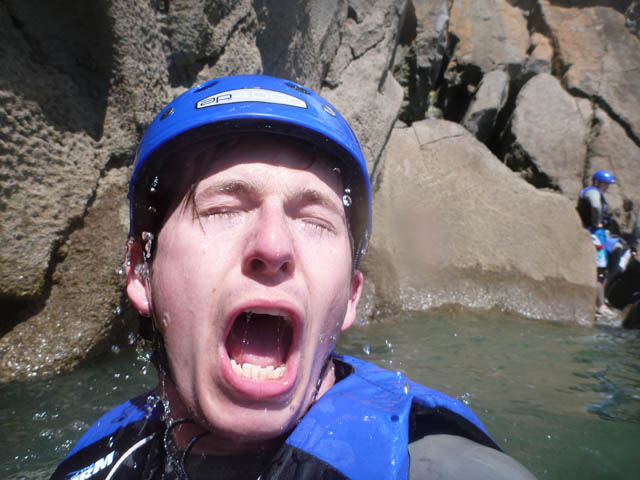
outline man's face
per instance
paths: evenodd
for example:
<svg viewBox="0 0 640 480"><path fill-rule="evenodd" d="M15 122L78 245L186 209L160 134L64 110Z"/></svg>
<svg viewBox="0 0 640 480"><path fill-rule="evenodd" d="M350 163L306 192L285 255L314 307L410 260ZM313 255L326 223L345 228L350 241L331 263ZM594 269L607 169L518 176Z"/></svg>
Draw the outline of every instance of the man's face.
<svg viewBox="0 0 640 480"><path fill-rule="evenodd" d="M596 181L596 186L600 191L600 192L604 193L608 190L609 184L604 182Z"/></svg>
<svg viewBox="0 0 640 480"><path fill-rule="evenodd" d="M193 417L222 442L233 437L245 446L260 443L290 430L309 408L323 366L336 341L338 333L353 323L362 285L362 274L352 272L352 258L339 178L323 160L314 161L302 150L262 139L251 139L218 155L197 182L191 196L187 195L169 216L160 231L152 263L151 286L144 285L147 304L129 283L129 294L141 313L153 312L164 339L177 396L172 415Z"/></svg>

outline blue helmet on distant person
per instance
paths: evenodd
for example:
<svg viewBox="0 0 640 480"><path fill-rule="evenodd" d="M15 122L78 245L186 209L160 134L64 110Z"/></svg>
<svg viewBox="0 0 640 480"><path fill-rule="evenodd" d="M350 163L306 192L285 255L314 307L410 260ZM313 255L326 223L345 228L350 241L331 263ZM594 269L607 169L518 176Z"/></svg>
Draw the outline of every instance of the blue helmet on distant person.
<svg viewBox="0 0 640 480"><path fill-rule="evenodd" d="M615 183L615 179L614 174L607 170L597 170L593 175L593 182L598 181L602 183L613 184Z"/></svg>
<svg viewBox="0 0 640 480"><path fill-rule="evenodd" d="M176 98L159 113L146 130L138 148L129 187L130 213L130 235L139 237L144 230L144 220L156 210L150 206L150 192L159 195L162 189L154 172L165 161L180 162L176 153L194 143L255 133L280 135L303 141L334 159L345 187L345 205L354 244L354 265L357 266L366 248L372 227L372 210L371 187L365 159L356 136L346 121L334 107L321 97L307 88L287 80L261 75L243 75L217 78L196 86Z"/></svg>

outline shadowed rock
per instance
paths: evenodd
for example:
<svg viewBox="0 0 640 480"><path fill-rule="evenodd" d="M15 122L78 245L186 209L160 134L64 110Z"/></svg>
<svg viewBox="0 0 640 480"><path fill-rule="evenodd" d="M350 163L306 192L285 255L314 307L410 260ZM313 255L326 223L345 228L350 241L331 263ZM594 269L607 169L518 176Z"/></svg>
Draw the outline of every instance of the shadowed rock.
<svg viewBox="0 0 640 480"><path fill-rule="evenodd" d="M470 105L462 121L463 126L478 138L481 142L485 143L492 134L496 121L498 115L504 106L507 100L509 88L509 77L504 71L496 71L485 74L471 101Z"/></svg>

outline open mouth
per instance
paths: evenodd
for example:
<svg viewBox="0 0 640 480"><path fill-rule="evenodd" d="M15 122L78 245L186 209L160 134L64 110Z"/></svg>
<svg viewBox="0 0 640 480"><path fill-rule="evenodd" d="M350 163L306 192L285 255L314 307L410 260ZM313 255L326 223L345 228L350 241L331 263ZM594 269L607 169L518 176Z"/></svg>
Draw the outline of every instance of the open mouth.
<svg viewBox="0 0 640 480"><path fill-rule="evenodd" d="M286 365L293 339L293 330L289 314L281 310L256 308L243 311L235 319L225 343L232 369L236 375L258 381L277 380L283 377L286 371Z"/></svg>

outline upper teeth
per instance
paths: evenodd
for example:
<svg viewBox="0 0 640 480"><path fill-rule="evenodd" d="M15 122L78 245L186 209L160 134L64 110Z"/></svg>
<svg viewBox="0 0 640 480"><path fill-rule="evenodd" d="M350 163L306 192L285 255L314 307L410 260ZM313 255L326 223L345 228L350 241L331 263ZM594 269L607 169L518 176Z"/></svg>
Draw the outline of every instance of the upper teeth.
<svg viewBox="0 0 640 480"><path fill-rule="evenodd" d="M274 308L273 309L267 308L253 308L246 310L246 314L264 314L274 316L280 316L284 318L288 318L288 312L280 309Z"/></svg>
<svg viewBox="0 0 640 480"><path fill-rule="evenodd" d="M238 375L256 380L277 379L283 376L285 368L284 364L277 367L271 366L261 367L255 364L245 363L241 365L237 363L234 359L231 359L231 365L234 372Z"/></svg>

